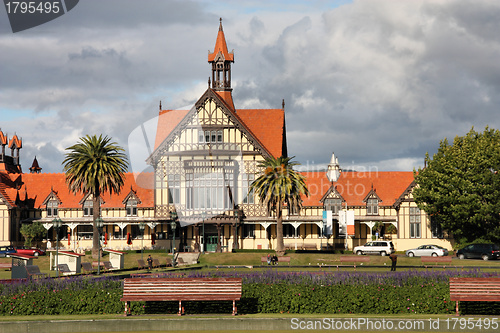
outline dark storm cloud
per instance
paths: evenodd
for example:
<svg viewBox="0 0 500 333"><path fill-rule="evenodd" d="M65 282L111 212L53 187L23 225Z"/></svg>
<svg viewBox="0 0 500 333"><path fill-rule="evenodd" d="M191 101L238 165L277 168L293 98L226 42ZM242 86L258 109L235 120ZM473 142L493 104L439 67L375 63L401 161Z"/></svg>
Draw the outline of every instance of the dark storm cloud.
<svg viewBox="0 0 500 333"><path fill-rule="evenodd" d="M485 127L500 128L497 106L500 101L500 39L499 30L500 4L496 1L401 1L381 0L359 1L332 9L316 8L309 2L296 1L292 6L275 5L271 2L153 1L81 1L71 12L38 28L15 34L0 32L0 112L19 112L19 117L4 118L2 130L19 133L24 139L24 154L37 155L38 161L59 159L65 147L75 143L81 135L105 133L126 147L128 134L136 127L157 115L160 99L165 109L178 108L194 102L206 90L210 67L207 63L207 51L213 48L221 16L228 47L236 53L232 72L233 94L236 108L280 108L283 98L286 104L288 150L299 162L317 165L326 164L334 150L340 162L353 166L373 166L387 170L411 170L422 163L426 151L433 153L442 139L466 134L473 125L479 131Z"/></svg>

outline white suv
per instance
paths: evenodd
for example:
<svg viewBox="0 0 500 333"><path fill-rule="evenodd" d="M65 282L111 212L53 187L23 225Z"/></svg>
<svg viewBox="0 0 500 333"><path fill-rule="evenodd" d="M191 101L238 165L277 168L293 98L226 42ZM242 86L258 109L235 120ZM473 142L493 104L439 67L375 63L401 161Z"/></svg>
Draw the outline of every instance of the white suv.
<svg viewBox="0 0 500 333"><path fill-rule="evenodd" d="M393 243L390 241L371 241L373 242L369 242L362 246L358 246L353 249L353 253L358 255L369 254L380 254L381 256L385 256L395 252Z"/></svg>

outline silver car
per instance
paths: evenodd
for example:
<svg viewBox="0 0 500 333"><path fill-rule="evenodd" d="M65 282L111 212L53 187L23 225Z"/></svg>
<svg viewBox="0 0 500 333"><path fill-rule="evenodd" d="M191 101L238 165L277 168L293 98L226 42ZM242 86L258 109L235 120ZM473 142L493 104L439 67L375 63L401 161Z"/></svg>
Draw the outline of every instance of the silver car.
<svg viewBox="0 0 500 333"><path fill-rule="evenodd" d="M416 257L425 256L446 256L448 255L448 251L447 249L440 246L434 245L430 244L432 245L422 245L415 249L410 249L406 251L406 256L411 257L413 257L418 256Z"/></svg>

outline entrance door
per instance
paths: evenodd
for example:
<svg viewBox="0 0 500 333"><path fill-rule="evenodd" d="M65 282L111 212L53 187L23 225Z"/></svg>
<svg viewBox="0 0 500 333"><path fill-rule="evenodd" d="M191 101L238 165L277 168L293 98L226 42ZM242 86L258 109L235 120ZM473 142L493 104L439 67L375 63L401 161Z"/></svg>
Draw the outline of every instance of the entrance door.
<svg viewBox="0 0 500 333"><path fill-rule="evenodd" d="M206 251L211 252L215 252L217 248L217 240L218 236L217 235L213 236L207 235L206 238Z"/></svg>

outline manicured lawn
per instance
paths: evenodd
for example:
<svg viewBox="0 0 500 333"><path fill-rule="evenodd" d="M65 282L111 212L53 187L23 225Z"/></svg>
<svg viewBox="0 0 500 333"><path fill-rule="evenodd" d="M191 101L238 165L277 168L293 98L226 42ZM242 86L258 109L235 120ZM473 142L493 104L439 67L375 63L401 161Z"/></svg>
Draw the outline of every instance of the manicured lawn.
<svg viewBox="0 0 500 333"><path fill-rule="evenodd" d="M341 265L340 258L341 254L323 253L289 253L286 255L291 257L291 267L287 269L288 264L282 263L279 267L280 270L317 270L319 269L333 271L337 270L337 266ZM197 267L212 267L211 268L219 266L220 270L225 266L246 266L255 268L260 267L269 267L261 264L261 257L266 256L266 252L254 253L243 252L241 253L205 253L200 256L200 263ZM478 260L463 260L453 257L452 263L448 269L457 269L474 267L483 268L484 271L495 270L500 269L500 260L492 260L488 261ZM370 256L370 262L357 265L356 270L371 271L384 271L389 269L391 260L387 257L375 256ZM147 272L147 271L137 271L137 259L141 258L141 252L130 251L125 256L125 271L120 272L120 274ZM398 261L398 270L413 269L423 269L420 257L411 258L407 257L403 254L399 254ZM55 272L49 270L49 256L42 256L33 260L33 264L38 266L42 272L47 273L51 276L55 276ZM145 251L143 255L144 259L149 254L158 259L163 266L166 262L166 258L172 256L164 251ZM0 279L9 279L11 275L10 271L1 269L0 272ZM84 262L90 262L94 261L89 253L81 259ZM443 265L435 264L437 265L428 265L429 269L442 269ZM0 258L0 263L11 263L11 258ZM354 270L354 267L341 267L342 270ZM165 271L166 267L161 267L159 271ZM101 260L107 260L107 253ZM491 270L486 267L493 267ZM299 268L292 266L302 266ZM240 268L246 270L250 268Z"/></svg>

